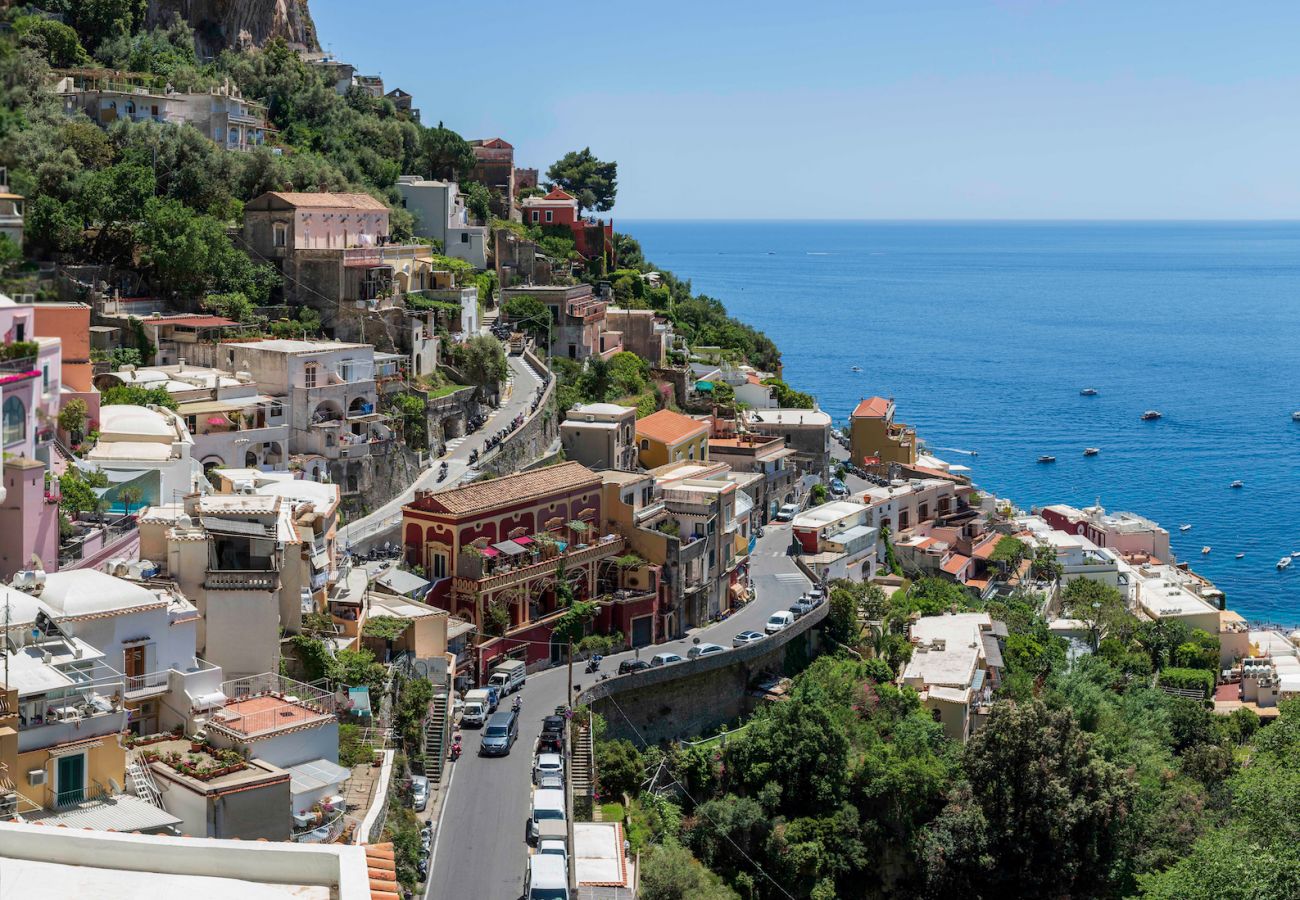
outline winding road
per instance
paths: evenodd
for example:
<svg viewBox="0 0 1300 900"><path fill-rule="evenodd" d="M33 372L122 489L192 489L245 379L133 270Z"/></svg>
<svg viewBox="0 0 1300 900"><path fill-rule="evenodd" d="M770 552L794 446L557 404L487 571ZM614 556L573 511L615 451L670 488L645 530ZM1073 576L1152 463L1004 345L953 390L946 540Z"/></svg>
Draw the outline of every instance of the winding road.
<svg viewBox="0 0 1300 900"><path fill-rule="evenodd" d="M517 900L522 894L528 851L525 832L531 798L533 753L543 717L566 703L567 667L562 666L531 675L522 691L523 707L518 739L508 757L478 757L480 733L476 728L463 730L464 754L452 769L444 793L425 898L440 900L479 898L486 900ZM725 620L691 632L684 638L606 657L601 670L613 674L620 662L638 655L647 658L659 652L676 652L684 657L696 639L730 648L733 636L747 630L760 631L772 612L787 608L810 584L786 551L791 539L789 524L766 526L766 535L758 540L750 562L755 600ZM575 663L574 690L591 679Z"/></svg>

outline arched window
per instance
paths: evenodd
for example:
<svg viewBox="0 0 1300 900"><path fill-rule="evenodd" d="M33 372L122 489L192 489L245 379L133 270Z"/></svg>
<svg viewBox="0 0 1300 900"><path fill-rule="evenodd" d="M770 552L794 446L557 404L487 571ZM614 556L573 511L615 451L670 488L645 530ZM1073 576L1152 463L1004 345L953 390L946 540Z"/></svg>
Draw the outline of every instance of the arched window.
<svg viewBox="0 0 1300 900"><path fill-rule="evenodd" d="M22 441L27 437L27 416L25 406L18 397L12 396L4 400L3 407L3 414L2 439L5 446Z"/></svg>

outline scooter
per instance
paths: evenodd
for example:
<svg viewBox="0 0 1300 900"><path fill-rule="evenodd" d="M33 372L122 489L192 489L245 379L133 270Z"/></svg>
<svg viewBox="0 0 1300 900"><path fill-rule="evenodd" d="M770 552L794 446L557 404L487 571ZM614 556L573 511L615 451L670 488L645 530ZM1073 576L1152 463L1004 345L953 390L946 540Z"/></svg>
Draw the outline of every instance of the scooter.
<svg viewBox="0 0 1300 900"><path fill-rule="evenodd" d="M589 674L597 672L599 669L602 656L598 655L593 655L588 662L584 672Z"/></svg>
<svg viewBox="0 0 1300 900"><path fill-rule="evenodd" d="M458 735L453 742L450 749L450 757L453 762L457 761L460 757L464 748Z"/></svg>

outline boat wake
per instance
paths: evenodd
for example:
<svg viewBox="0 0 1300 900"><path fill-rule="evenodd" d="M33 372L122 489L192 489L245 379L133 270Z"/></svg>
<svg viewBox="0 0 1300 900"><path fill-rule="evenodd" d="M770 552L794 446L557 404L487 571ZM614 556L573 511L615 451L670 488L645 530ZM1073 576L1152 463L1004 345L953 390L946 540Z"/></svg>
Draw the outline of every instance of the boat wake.
<svg viewBox="0 0 1300 900"><path fill-rule="evenodd" d="M970 456L974 456L978 455L977 451L948 447L940 447L936 450L947 452L957 453Z"/></svg>

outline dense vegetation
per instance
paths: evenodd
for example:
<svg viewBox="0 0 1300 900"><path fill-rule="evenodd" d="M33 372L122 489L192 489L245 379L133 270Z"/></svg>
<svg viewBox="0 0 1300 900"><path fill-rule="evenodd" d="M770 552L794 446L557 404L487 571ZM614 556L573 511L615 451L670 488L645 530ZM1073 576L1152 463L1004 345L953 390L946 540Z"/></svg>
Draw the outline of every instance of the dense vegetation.
<svg viewBox="0 0 1300 900"><path fill-rule="evenodd" d="M598 753L611 769L611 782L602 771L602 792L630 795L629 834L644 856L648 897L1064 897L1237 898L1299 895L1300 871L1293 806L1300 797L1300 701L1285 704L1279 721L1262 730L1252 711L1216 717L1203 703L1159 689L1174 662L1205 674L1218 663L1217 640L1206 634L1136 620L1113 605L1118 593L1097 582L1072 582L1064 592L1071 607L1106 607L1098 627L1100 651L1069 660L1064 640L1052 635L1037 612L1041 597L1024 594L987 604L989 614L1008 625L1005 675L986 723L965 746L948 739L912 690L892 683L911 653L904 627L910 615L982 608L976 597L947 582L921 580L888 597L877 586L834 582L826 632L840 648L796 676L789 701L766 706L722 748L717 742L672 750L603 741Z"/></svg>

